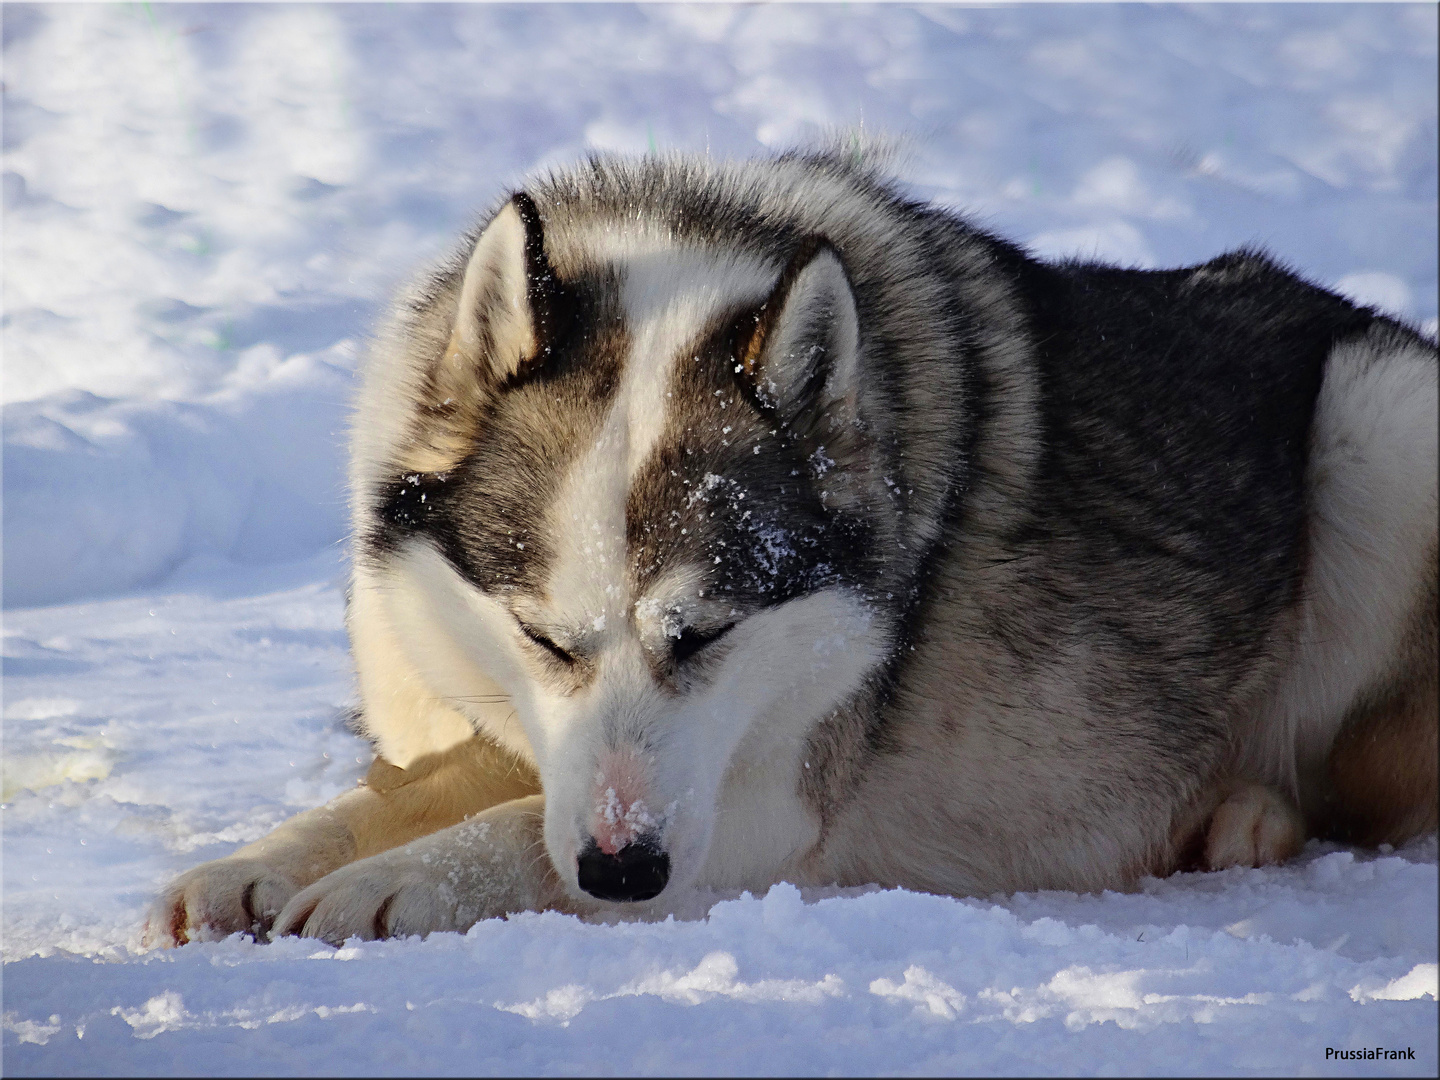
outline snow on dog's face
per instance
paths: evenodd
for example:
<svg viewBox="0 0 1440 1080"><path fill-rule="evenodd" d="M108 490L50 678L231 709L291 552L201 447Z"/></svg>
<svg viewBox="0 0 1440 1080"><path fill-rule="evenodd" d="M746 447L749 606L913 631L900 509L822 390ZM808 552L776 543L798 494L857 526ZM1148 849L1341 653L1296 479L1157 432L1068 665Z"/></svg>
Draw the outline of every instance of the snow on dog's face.
<svg viewBox="0 0 1440 1080"><path fill-rule="evenodd" d="M383 493L367 547L395 582L426 595L427 619L510 696L536 762L546 799L546 846L566 887L612 900L643 900L693 879L705 863L721 788L745 737L763 727L761 744L797 752L809 727L859 686L883 654L885 633L865 599L877 542L872 526L879 500L858 397L858 316L839 256L821 242L804 241L784 261L684 245L611 220L587 235L547 238L534 202L519 194L489 224L468 261L449 347L427 377L408 453ZM426 671L443 688L445 671Z"/></svg>

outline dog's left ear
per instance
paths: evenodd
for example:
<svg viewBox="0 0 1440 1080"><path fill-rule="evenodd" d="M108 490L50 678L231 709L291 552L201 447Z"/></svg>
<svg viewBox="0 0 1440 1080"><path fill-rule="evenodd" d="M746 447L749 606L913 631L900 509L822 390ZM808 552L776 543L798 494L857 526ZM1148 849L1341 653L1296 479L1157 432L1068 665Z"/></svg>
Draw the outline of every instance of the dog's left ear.
<svg viewBox="0 0 1440 1080"><path fill-rule="evenodd" d="M825 414L838 412L852 418L857 414L859 329L857 308L849 277L837 252L827 243L814 239L804 242L784 270L770 298L753 314L742 319L736 341L736 367L762 405L775 410L788 425L808 426Z"/></svg>
<svg viewBox="0 0 1440 1080"><path fill-rule="evenodd" d="M838 509L885 504L880 451L862 415L861 329L856 298L841 255L824 240L812 239L801 243L764 305L740 318L733 337L736 377L749 387L759 405L775 414L784 430L803 447L825 505Z"/></svg>

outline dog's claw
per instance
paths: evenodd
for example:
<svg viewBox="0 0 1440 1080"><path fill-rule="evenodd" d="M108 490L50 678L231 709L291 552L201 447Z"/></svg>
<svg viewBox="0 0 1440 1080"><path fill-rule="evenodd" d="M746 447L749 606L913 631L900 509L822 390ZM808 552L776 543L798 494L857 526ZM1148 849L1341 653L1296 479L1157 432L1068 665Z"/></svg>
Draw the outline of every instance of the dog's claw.
<svg viewBox="0 0 1440 1080"><path fill-rule="evenodd" d="M229 859L208 862L180 876L164 891L148 913L141 941L145 947L173 947L194 940L243 932L263 941L274 918L297 889L294 883L257 859Z"/></svg>
<svg viewBox="0 0 1440 1080"><path fill-rule="evenodd" d="M370 940L426 934L435 931L464 931L478 919L478 912L471 917L447 884L428 877L424 864L406 857L401 850L363 860L336 871L296 894L276 919L270 939L291 935L316 938L338 946L351 939Z"/></svg>

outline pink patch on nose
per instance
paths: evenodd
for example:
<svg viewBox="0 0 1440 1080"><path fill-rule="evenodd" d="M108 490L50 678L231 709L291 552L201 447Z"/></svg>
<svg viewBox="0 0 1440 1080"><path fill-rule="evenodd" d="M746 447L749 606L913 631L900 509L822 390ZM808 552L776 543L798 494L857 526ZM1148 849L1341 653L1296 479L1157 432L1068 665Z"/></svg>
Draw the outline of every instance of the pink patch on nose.
<svg viewBox="0 0 1440 1080"><path fill-rule="evenodd" d="M657 825L643 797L647 787L644 766L634 753L607 751L599 759L589 825L591 833L601 851L608 855L615 855L642 834L654 829Z"/></svg>

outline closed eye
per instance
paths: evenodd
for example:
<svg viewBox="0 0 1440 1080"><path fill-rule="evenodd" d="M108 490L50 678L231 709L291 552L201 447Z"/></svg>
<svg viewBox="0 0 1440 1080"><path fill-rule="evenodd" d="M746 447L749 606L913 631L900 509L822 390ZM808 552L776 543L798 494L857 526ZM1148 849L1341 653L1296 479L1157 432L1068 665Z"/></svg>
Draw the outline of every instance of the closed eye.
<svg viewBox="0 0 1440 1080"><path fill-rule="evenodd" d="M673 640L671 647L673 659L678 664L684 663L703 649L726 635L736 626L734 622L718 628L707 630L700 630L688 627L681 631L679 637Z"/></svg>
<svg viewBox="0 0 1440 1080"><path fill-rule="evenodd" d="M535 644L544 649L559 661L568 664L576 663L576 658L549 638L532 627L522 623L518 625L523 635Z"/></svg>

